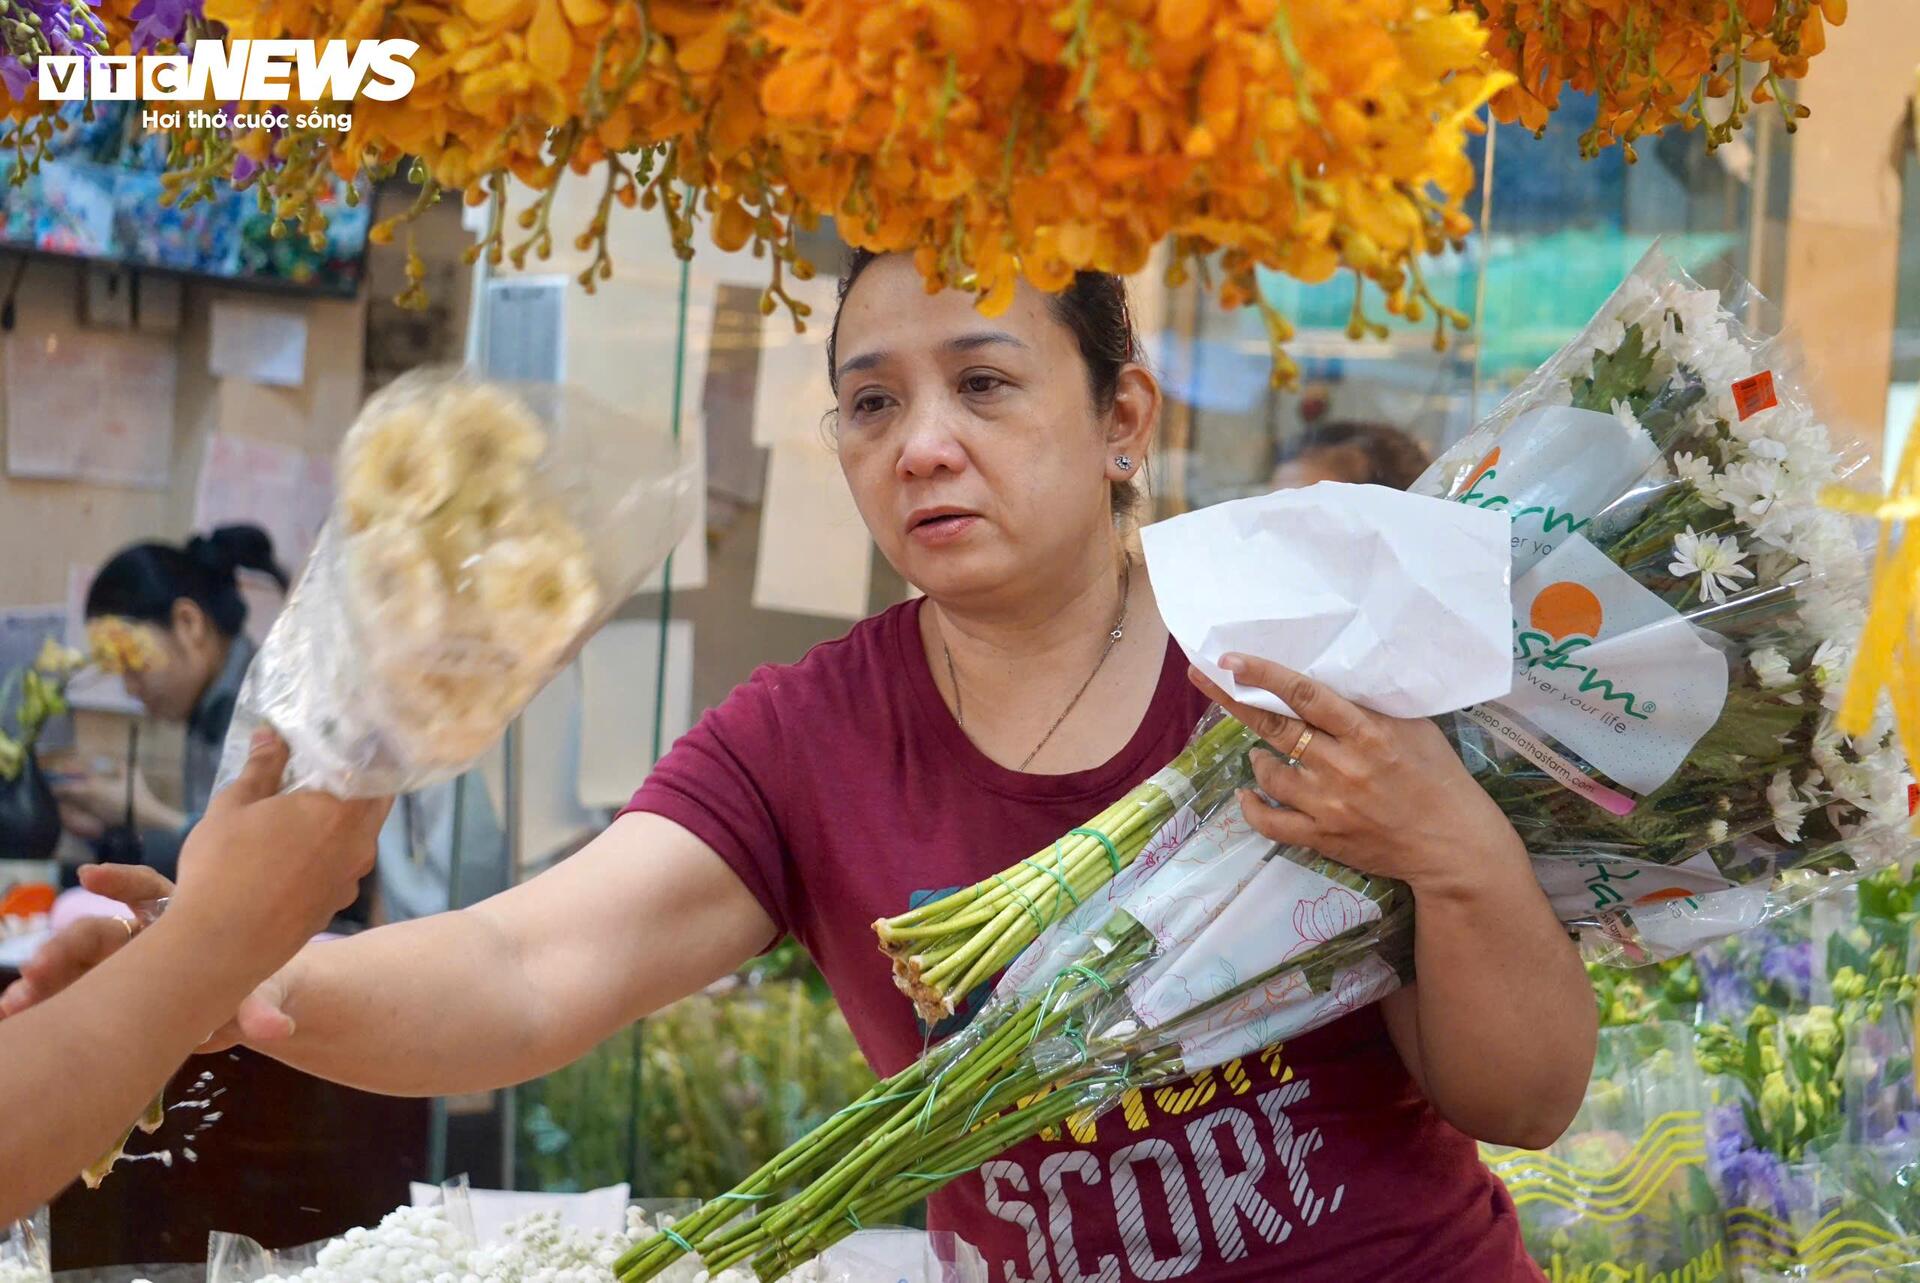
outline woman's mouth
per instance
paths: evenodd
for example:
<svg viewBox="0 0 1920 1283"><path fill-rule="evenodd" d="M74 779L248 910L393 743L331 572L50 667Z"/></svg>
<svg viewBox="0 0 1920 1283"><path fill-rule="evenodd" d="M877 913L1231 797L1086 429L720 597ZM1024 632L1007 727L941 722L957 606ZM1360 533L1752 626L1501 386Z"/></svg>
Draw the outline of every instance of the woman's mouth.
<svg viewBox="0 0 1920 1283"><path fill-rule="evenodd" d="M914 521L909 529L911 537L925 545L939 545L949 543L964 537L981 519L975 514L961 512L932 514Z"/></svg>

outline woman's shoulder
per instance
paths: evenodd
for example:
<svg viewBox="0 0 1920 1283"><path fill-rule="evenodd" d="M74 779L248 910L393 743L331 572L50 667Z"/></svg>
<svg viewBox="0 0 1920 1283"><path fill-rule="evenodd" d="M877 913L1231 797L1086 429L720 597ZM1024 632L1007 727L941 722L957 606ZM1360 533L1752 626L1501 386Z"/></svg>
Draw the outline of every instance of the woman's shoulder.
<svg viewBox="0 0 1920 1283"><path fill-rule="evenodd" d="M901 603L862 620L838 638L815 644L798 661L759 665L729 696L727 705L748 704L781 721L805 720L815 732L823 729L816 719L844 715L871 718L876 709L892 702L890 695L905 696L909 682L903 665L918 658L902 641L911 635L917 623L918 600Z"/></svg>

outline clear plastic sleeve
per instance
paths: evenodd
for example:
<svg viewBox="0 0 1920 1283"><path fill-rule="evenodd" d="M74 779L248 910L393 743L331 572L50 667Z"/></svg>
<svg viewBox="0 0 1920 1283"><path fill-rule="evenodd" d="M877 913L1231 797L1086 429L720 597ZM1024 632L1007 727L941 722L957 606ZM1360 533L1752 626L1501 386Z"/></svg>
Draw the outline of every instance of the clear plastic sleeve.
<svg viewBox="0 0 1920 1283"><path fill-rule="evenodd" d="M484 383L458 371L427 370L406 375L370 398L340 447L336 503L304 571L244 681L221 765L220 786L238 774L253 729L265 722L281 733L292 750L287 784L352 796L385 796L455 776L491 746L511 719L668 555L687 529L695 509L697 470L669 433L562 385Z"/></svg>
<svg viewBox="0 0 1920 1283"><path fill-rule="evenodd" d="M1484 1158L1515 1200L1527 1249L1551 1279L1721 1279L1728 1276L1723 1210L1706 1172L1707 1089L1693 1057L1691 1028L1673 1022L1603 1029L1588 1093L1568 1131L1545 1152L1482 1146Z"/></svg>
<svg viewBox="0 0 1920 1283"><path fill-rule="evenodd" d="M51 1261L48 1210L44 1206L31 1214L7 1224L0 1238L0 1283L47 1283L51 1276Z"/></svg>

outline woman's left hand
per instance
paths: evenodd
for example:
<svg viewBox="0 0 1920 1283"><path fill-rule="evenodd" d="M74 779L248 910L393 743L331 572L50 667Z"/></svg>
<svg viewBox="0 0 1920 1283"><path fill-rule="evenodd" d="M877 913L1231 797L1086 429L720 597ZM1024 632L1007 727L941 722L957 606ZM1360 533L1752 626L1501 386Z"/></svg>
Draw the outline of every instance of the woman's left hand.
<svg viewBox="0 0 1920 1283"><path fill-rule="evenodd" d="M1236 702L1196 670L1192 675L1196 685L1280 752L1255 751L1252 764L1259 787L1280 806L1270 805L1248 789L1240 796L1249 825L1272 840L1311 849L1361 872L1403 880L1418 890L1469 888L1497 866L1494 853L1525 854L1517 834L1484 790L1474 781L1440 729L1431 720L1394 718L1364 710L1312 679L1273 662L1230 654L1221 663L1242 682L1274 693L1299 716L1293 719ZM1278 752L1296 759L1290 767Z"/></svg>

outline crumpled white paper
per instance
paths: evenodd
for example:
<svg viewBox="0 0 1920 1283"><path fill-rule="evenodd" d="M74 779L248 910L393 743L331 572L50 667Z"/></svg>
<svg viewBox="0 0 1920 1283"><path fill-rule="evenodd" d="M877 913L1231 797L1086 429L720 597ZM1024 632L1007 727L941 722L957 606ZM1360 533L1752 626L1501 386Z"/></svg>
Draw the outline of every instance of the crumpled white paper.
<svg viewBox="0 0 1920 1283"><path fill-rule="evenodd" d="M1228 652L1257 656L1302 672L1364 707L1395 717L1434 716L1508 694L1513 678L1510 578L1512 529L1507 515L1373 485L1325 482L1212 506L1145 527L1141 537L1160 612L1190 660L1231 696L1248 705L1288 715L1293 713L1272 693L1239 684L1218 662Z"/></svg>

